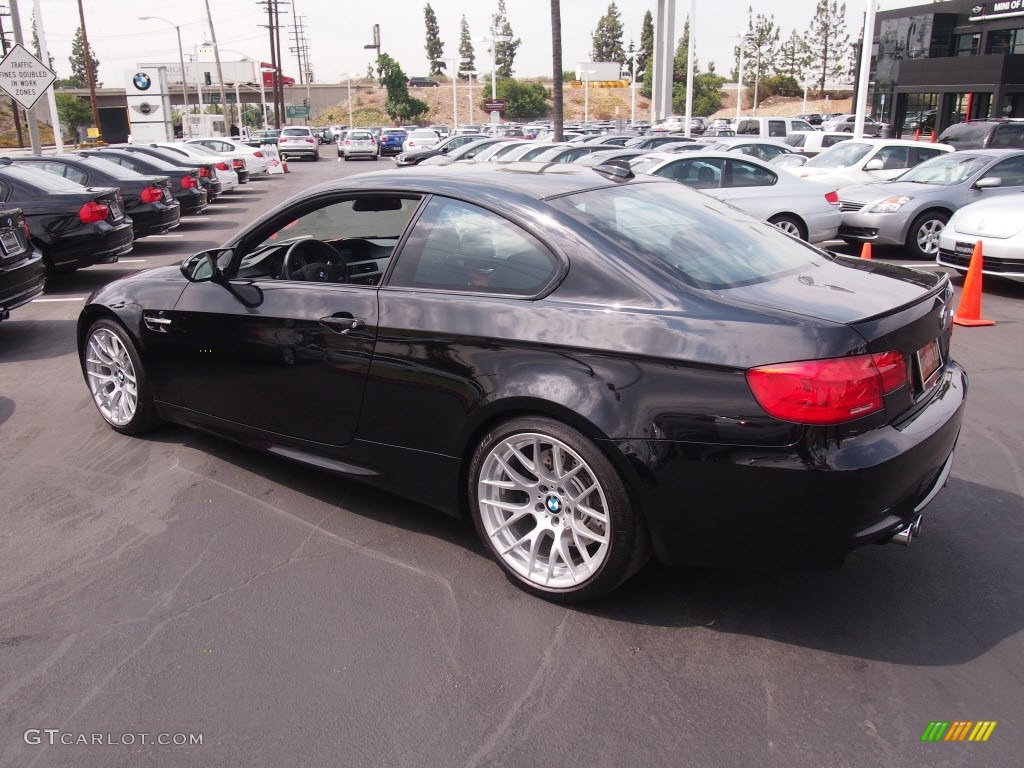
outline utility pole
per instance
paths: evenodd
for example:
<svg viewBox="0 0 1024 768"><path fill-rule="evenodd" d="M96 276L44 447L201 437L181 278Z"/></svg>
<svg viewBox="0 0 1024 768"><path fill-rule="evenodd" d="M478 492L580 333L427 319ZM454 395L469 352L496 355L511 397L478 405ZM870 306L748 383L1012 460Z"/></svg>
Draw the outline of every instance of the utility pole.
<svg viewBox="0 0 1024 768"><path fill-rule="evenodd" d="M85 66L90 96L90 102L93 119L96 128L99 133L97 137L97 141L102 140L102 134L97 104L95 80L90 48L88 41L82 0L78 0ZM14 2L17 0L12 0L12 8Z"/></svg>
<svg viewBox="0 0 1024 768"><path fill-rule="evenodd" d="M17 103L12 97L11 102L11 108L16 130L18 147L23 149L24 145L19 108ZM0 12L0 45L2 45L2 52L5 58L9 50L6 34L3 28L3 18L12 14ZM49 62L43 62L48 65Z"/></svg>
<svg viewBox="0 0 1024 768"><path fill-rule="evenodd" d="M260 0L259 4L266 7L268 15L268 28L271 59L271 64L274 71L272 75L272 100L274 105L275 119L275 127L281 129L282 123L284 102L283 87L283 62L280 46L279 5L282 0Z"/></svg>
<svg viewBox="0 0 1024 768"><path fill-rule="evenodd" d="M32 152L37 155L41 153L41 143L37 121L35 115L35 109L26 110L26 115ZM14 36L15 44L24 45L20 16L18 8L18 0L10 0L10 9L12 21L14 28Z"/></svg>
<svg viewBox="0 0 1024 768"><path fill-rule="evenodd" d="M213 44L218 78L219 93L222 113L229 120L224 84L220 55L214 26L211 13L209 0L205 0L205 5L211 36L211 40Z"/></svg>

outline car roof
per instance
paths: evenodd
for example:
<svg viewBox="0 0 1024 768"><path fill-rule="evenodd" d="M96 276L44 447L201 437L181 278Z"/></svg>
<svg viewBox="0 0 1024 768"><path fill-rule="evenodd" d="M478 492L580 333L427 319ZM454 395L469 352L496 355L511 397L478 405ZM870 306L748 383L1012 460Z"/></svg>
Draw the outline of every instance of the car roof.
<svg viewBox="0 0 1024 768"><path fill-rule="evenodd" d="M446 166L429 166L408 170L385 170L356 175L328 182L313 189L313 193L336 189L357 189L371 191L382 189L393 192L405 192L427 194L448 192L458 195L473 195L476 199L490 200L500 205L503 194L511 193L536 200L593 189L618 186L626 182L620 179L609 178L589 168L561 163L518 162L504 165L487 163L476 164L456 163Z"/></svg>

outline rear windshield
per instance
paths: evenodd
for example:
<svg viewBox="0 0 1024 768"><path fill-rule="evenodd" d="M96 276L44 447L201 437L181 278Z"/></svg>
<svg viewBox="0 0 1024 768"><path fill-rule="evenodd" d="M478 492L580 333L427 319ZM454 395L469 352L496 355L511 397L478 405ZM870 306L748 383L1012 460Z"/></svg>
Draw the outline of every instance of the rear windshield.
<svg viewBox="0 0 1024 768"><path fill-rule="evenodd" d="M310 133L309 129L287 128L282 130L282 136L304 136L308 137Z"/></svg>
<svg viewBox="0 0 1024 768"><path fill-rule="evenodd" d="M347 140L356 140L367 141L373 138L372 134L368 131L363 131L359 132L353 131L349 131L346 137Z"/></svg>
<svg viewBox="0 0 1024 768"><path fill-rule="evenodd" d="M82 157L81 162L90 166L114 178L125 180L137 180L140 175L134 171L116 164L108 162L99 158L87 157Z"/></svg>
<svg viewBox="0 0 1024 768"><path fill-rule="evenodd" d="M985 123L965 123L953 126L944 131L940 138L941 142L957 147L966 148L982 148L985 139L992 126Z"/></svg>
<svg viewBox="0 0 1024 768"><path fill-rule="evenodd" d="M791 133L782 140L787 144L794 147L801 147L805 146L806 138L805 134L795 133Z"/></svg>
<svg viewBox="0 0 1024 768"><path fill-rule="evenodd" d="M615 187L607 187L550 199L550 204L619 244L628 251L667 265L685 283L696 287L717 290L764 282L783 275L822 265L828 260L824 254L768 225L710 197L677 184L651 183L634 183Z"/></svg>
<svg viewBox="0 0 1024 768"><path fill-rule="evenodd" d="M430 130L417 130L409 134L411 138L426 139L437 139L438 137L434 131Z"/></svg>
<svg viewBox="0 0 1024 768"><path fill-rule="evenodd" d="M814 157L806 163L806 167L827 168L844 168L853 166L865 157L874 147L869 144L847 141L834 146Z"/></svg>
<svg viewBox="0 0 1024 768"><path fill-rule="evenodd" d="M407 131L400 129L389 129L384 131L383 130L383 134L387 136L405 136Z"/></svg>
<svg viewBox="0 0 1024 768"><path fill-rule="evenodd" d="M899 182L909 182L939 184L945 185L962 183L991 162L993 158L988 156L966 155L962 153L947 153L920 164L898 177Z"/></svg>
<svg viewBox="0 0 1024 768"><path fill-rule="evenodd" d="M4 169L3 173L5 177L50 192L63 192L74 191L79 192L83 191L83 186L58 175L36 168L21 167L12 165Z"/></svg>

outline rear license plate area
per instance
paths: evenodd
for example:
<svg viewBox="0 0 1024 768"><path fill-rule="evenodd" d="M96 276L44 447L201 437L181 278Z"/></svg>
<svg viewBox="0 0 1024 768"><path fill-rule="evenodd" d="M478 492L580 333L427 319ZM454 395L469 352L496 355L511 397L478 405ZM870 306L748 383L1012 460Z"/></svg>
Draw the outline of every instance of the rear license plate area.
<svg viewBox="0 0 1024 768"><path fill-rule="evenodd" d="M917 378L916 384L919 394L925 394L937 383L941 375L943 361L939 339L933 339L923 346L915 354L915 363Z"/></svg>
<svg viewBox="0 0 1024 768"><path fill-rule="evenodd" d="M23 250L20 241L16 233L11 231L2 231L0 234L0 242L4 255L8 255Z"/></svg>
<svg viewBox="0 0 1024 768"><path fill-rule="evenodd" d="M114 202L108 204L112 221L117 222L123 219L124 215L119 204Z"/></svg>

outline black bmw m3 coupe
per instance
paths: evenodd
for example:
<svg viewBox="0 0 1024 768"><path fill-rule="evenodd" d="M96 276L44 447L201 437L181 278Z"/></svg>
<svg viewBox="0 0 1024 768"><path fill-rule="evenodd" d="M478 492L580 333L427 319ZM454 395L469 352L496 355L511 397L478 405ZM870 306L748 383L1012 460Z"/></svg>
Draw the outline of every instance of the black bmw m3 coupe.
<svg viewBox="0 0 1024 768"><path fill-rule="evenodd" d="M565 602L593 599L616 588L651 556L665 563L753 567L834 566L859 545L909 539L949 473L966 398L967 376L950 355L952 289L946 276L842 257L814 248L701 193L660 179L636 179L622 166L454 167L358 175L311 189L270 211L220 248L112 283L91 296L79 317L78 343L85 380L101 416L117 431L136 435L167 421L201 428L266 451L329 470L470 518L494 558L514 582L533 594Z"/></svg>

